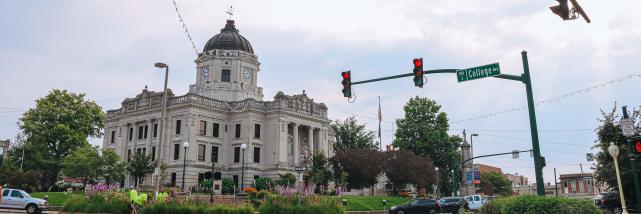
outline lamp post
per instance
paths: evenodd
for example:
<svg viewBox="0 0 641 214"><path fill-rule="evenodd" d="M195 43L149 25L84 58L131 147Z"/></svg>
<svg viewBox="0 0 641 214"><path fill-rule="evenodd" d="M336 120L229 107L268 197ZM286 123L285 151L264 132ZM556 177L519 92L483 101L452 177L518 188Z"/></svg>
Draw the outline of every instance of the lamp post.
<svg viewBox="0 0 641 214"><path fill-rule="evenodd" d="M610 143L610 147L609 145L608 150L609 153L612 157L614 161L616 174L617 178L618 188L621 201L622 209L623 210L622 214L628 214L622 187L620 175L619 171L618 162L619 149L614 143Z"/></svg>
<svg viewBox="0 0 641 214"><path fill-rule="evenodd" d="M246 144L242 144L241 146L242 152L241 175L241 182L240 180L241 190L244 195L244 174L245 160L244 156L247 146Z"/></svg>
<svg viewBox="0 0 641 214"><path fill-rule="evenodd" d="M218 156L217 152L212 149L212 155L211 160L212 164L211 173L211 179L212 183L210 197L210 202L213 203L214 185L215 163L216 160L217 162Z"/></svg>
<svg viewBox="0 0 641 214"><path fill-rule="evenodd" d="M639 157L635 153L635 146L634 144L636 132L634 124L635 124L634 119L629 116L627 110L627 106L622 106L623 116L620 121L619 125L622 130L623 135L627 138L626 141L627 145L630 150L628 155L632 173L633 178L632 178L634 186L635 197L636 201L634 201L637 208L641 208L641 185L639 182L639 176L637 162Z"/></svg>
<svg viewBox="0 0 641 214"><path fill-rule="evenodd" d="M185 186L186 168L186 162L187 150L189 146L189 143L185 141L182 145L183 145L184 149L184 161L183 168L182 185L182 192L186 191L185 190Z"/></svg>
<svg viewBox="0 0 641 214"><path fill-rule="evenodd" d="M161 111L160 125L159 138L158 147L157 147L159 155L156 164L155 175L156 173L156 188L155 192L156 196L160 190L161 177L160 174L160 167L162 163L163 152L162 151L163 147L164 131L164 126L167 102L167 93L168 71L168 64L158 62L153 65L157 68L165 68L165 78L164 85L162 102Z"/></svg>
<svg viewBox="0 0 641 214"><path fill-rule="evenodd" d="M439 168L437 167L435 167L436 177L436 186L435 191L436 197L438 200L439 196L438 188L439 182L438 183L439 178Z"/></svg>

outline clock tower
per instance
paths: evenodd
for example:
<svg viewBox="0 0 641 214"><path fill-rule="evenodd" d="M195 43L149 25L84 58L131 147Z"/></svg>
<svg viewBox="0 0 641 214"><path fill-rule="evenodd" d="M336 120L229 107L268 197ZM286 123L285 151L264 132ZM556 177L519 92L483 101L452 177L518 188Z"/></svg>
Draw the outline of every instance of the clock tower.
<svg viewBox="0 0 641 214"><path fill-rule="evenodd" d="M194 93L203 96L225 101L239 101L247 99L253 99L259 101L263 100L262 87L257 86L257 76L260 64L248 40L241 35L235 27L234 20L227 20L227 23L220 33L208 40L202 52L194 62L196 63L196 83L190 86L190 93Z"/></svg>

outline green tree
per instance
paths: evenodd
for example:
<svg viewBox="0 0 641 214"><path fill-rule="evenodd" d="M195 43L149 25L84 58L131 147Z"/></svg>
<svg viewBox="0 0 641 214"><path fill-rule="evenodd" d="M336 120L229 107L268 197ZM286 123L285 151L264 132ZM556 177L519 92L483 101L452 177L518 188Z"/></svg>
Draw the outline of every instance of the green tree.
<svg viewBox="0 0 641 214"><path fill-rule="evenodd" d="M126 163L124 163L113 149L102 149L101 165L98 169L98 176L104 178L106 183L110 184L123 181L125 177Z"/></svg>
<svg viewBox="0 0 641 214"><path fill-rule="evenodd" d="M65 176L74 177L83 179L83 190L89 180L94 180L98 175L99 169L102 161L98 154L98 147L85 146L76 150L72 153L64 158L62 164L62 171Z"/></svg>
<svg viewBox="0 0 641 214"><path fill-rule="evenodd" d="M295 186L296 178L294 174L290 173L287 173L283 174L279 174L279 179L275 181L275 183L277 186L286 187L290 187Z"/></svg>
<svg viewBox="0 0 641 214"><path fill-rule="evenodd" d="M234 192L235 185L233 180L230 178L225 177L225 178L222 179L222 190L223 194L233 194Z"/></svg>
<svg viewBox="0 0 641 214"><path fill-rule="evenodd" d="M127 171L133 176L134 176L135 181L134 183L137 188L139 182L141 182L141 179L145 177L147 173L152 173L154 169L154 164L151 160L151 156L145 156L144 154L140 153L136 153L130 161L128 162L127 167Z"/></svg>
<svg viewBox="0 0 641 214"><path fill-rule="evenodd" d="M311 179L315 184L315 193L321 193L321 191L326 192L328 185L332 178L332 172L330 169L330 165L328 160L323 152L315 152L313 156L312 165L310 172Z"/></svg>
<svg viewBox="0 0 641 214"><path fill-rule="evenodd" d="M335 142L333 146L334 151L346 149L359 149L374 150L378 149L378 144L374 144L374 133L366 130L365 124L359 124L354 115L345 119L344 121L336 120L331 126L335 134Z"/></svg>
<svg viewBox="0 0 641 214"><path fill-rule="evenodd" d="M349 149L345 149L336 151L336 155L331 158L332 167L334 170L334 177L337 179L341 179L343 175L347 174L347 187L358 189L372 187L378 182L377 178L382 173L383 167L383 153L375 150Z"/></svg>
<svg viewBox="0 0 641 214"><path fill-rule="evenodd" d="M85 100L85 94L78 94L69 92L65 90L60 90L54 89L46 96L36 100L36 107L28 110L20 119L19 126L22 132L22 136L25 143L24 146L25 151L34 152L35 155L25 159L24 164L31 161L43 163L41 164L34 164L32 169L42 171L42 178L44 182L44 187L53 186L58 179L62 161L63 158L77 149L82 147L88 145L87 137L101 137L103 124L104 115L99 105L92 101Z"/></svg>
<svg viewBox="0 0 641 214"><path fill-rule="evenodd" d="M618 164L621 178L632 178L632 172L629 159L630 149L627 145L626 138L623 134L618 124L621 116L615 112L617 112L617 105L615 103L612 109L608 112L601 110L602 118L598 119L601 124L596 130L597 138L593 147L600 151L595 156L596 161L595 168L595 180L615 185L609 185L612 191L618 191L617 182L613 159L610 155L607 150L611 143L613 143L620 148L619 149ZM634 193L633 183L633 179L622 179L621 181L624 188L623 192L629 208L636 201L636 197ZM640 112L637 109L632 115L632 117L638 120ZM641 165L637 165L638 169L641 169ZM640 164L638 160L636 164ZM637 126L638 131L640 127Z"/></svg>
<svg viewBox="0 0 641 214"><path fill-rule="evenodd" d="M499 194L503 196L508 196L512 195L512 186L510 181L504 176L500 173L496 172L486 172L481 174L481 178L480 189L476 192L482 192L487 195Z"/></svg>
<svg viewBox="0 0 641 214"><path fill-rule="evenodd" d="M451 173L440 173L443 172L449 172L453 169L458 169L457 164L461 162L458 150L459 150L462 140L459 136L450 136L447 132L449 128L447 114L440 111L442 107L434 101L427 98L415 97L410 99L404 107L404 118L396 120L397 128L393 145L397 148L410 151L417 155L425 156L430 158L435 166L439 167L439 181L445 181L450 180ZM448 182L440 182L439 189L449 195L452 185Z"/></svg>

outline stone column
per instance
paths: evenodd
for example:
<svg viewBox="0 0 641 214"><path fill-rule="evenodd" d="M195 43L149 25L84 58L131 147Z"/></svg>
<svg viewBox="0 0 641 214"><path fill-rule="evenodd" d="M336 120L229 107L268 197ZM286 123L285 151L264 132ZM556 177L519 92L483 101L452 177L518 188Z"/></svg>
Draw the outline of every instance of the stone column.
<svg viewBox="0 0 641 214"><path fill-rule="evenodd" d="M298 130L298 124L294 123L292 123L293 129L293 137L294 155L294 165L297 166L299 165L300 159L299 139Z"/></svg>
<svg viewBox="0 0 641 214"><path fill-rule="evenodd" d="M307 135L308 141L308 146L310 154L313 158L314 151L313 144L314 141L313 136L313 128L312 126L308 126L308 137Z"/></svg>

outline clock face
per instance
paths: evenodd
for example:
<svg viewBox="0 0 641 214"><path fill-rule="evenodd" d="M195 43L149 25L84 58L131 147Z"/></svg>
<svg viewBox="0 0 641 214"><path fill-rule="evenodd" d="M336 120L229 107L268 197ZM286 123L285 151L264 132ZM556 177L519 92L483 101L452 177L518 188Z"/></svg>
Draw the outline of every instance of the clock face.
<svg viewBox="0 0 641 214"><path fill-rule="evenodd" d="M251 78L251 73L250 69L245 69L243 72L243 76L246 81L250 80Z"/></svg>
<svg viewBox="0 0 641 214"><path fill-rule="evenodd" d="M208 79L209 77L209 68L207 67L203 67L201 70L202 75L203 79Z"/></svg>

